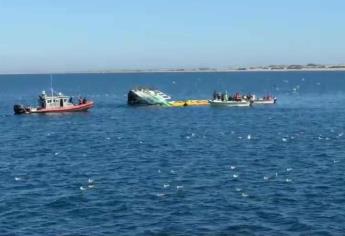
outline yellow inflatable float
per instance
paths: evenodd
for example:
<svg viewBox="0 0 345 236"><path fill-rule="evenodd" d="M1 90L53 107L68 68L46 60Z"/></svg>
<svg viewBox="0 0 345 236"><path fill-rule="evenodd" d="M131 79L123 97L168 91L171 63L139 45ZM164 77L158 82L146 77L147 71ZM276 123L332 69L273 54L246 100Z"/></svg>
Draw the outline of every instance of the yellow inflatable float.
<svg viewBox="0 0 345 236"><path fill-rule="evenodd" d="M181 101L171 101L170 104L171 107L178 107L195 106L205 106L209 105L208 100L183 100Z"/></svg>

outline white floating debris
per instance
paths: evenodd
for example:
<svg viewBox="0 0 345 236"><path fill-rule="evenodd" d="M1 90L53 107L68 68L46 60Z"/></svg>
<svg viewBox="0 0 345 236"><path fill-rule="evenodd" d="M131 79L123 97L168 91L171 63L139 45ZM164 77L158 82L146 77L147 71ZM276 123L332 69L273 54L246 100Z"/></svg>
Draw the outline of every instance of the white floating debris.
<svg viewBox="0 0 345 236"><path fill-rule="evenodd" d="M238 178L238 174L233 174L233 178Z"/></svg>
<svg viewBox="0 0 345 236"><path fill-rule="evenodd" d="M293 169L291 168L287 168L286 171L289 172Z"/></svg>
<svg viewBox="0 0 345 236"><path fill-rule="evenodd" d="M287 138L282 138L283 143L284 142L287 142Z"/></svg>
<svg viewBox="0 0 345 236"><path fill-rule="evenodd" d="M177 190L182 189L183 189L183 186L176 186L176 188Z"/></svg>
<svg viewBox="0 0 345 236"><path fill-rule="evenodd" d="M235 168L236 170L236 166L230 166L230 169L234 170Z"/></svg>
<svg viewBox="0 0 345 236"><path fill-rule="evenodd" d="M15 177L15 179L14 177L15 181L19 181L23 179L20 177Z"/></svg>
<svg viewBox="0 0 345 236"><path fill-rule="evenodd" d="M88 181L88 183L93 183L95 181L93 179L89 178Z"/></svg>
<svg viewBox="0 0 345 236"><path fill-rule="evenodd" d="M191 136L194 137L195 137L195 133L192 133Z"/></svg>
<svg viewBox="0 0 345 236"><path fill-rule="evenodd" d="M55 152L54 154L55 156L59 155L59 152Z"/></svg>
<svg viewBox="0 0 345 236"><path fill-rule="evenodd" d="M110 140L111 138L110 137L106 137L106 140Z"/></svg>
<svg viewBox="0 0 345 236"><path fill-rule="evenodd" d="M292 180L287 178L286 181L287 182L292 182Z"/></svg>
<svg viewBox="0 0 345 236"><path fill-rule="evenodd" d="M140 144L144 143L142 142L144 141L139 141Z"/></svg>
<svg viewBox="0 0 345 236"><path fill-rule="evenodd" d="M278 177L278 172L277 173L276 171L275 176Z"/></svg>
<svg viewBox="0 0 345 236"><path fill-rule="evenodd" d="M263 178L264 180L268 180L270 178L268 176L264 176Z"/></svg>
<svg viewBox="0 0 345 236"><path fill-rule="evenodd" d="M338 134L338 137L341 137L345 134L342 132Z"/></svg>
<svg viewBox="0 0 345 236"><path fill-rule="evenodd" d="M237 187L235 190L238 192L242 190L242 189Z"/></svg>
<svg viewBox="0 0 345 236"><path fill-rule="evenodd" d="M248 194L244 193L241 193L241 196L244 197L248 197Z"/></svg>
<svg viewBox="0 0 345 236"><path fill-rule="evenodd" d="M186 136L186 139L190 139L191 137L190 136Z"/></svg>
<svg viewBox="0 0 345 236"><path fill-rule="evenodd" d="M166 195L163 193L157 193L156 196L158 197L162 197Z"/></svg>
<svg viewBox="0 0 345 236"><path fill-rule="evenodd" d="M170 173L174 174L177 173L173 170L171 170Z"/></svg>
<svg viewBox="0 0 345 236"><path fill-rule="evenodd" d="M251 135L249 134L248 133L247 139L250 140L251 139Z"/></svg>
<svg viewBox="0 0 345 236"><path fill-rule="evenodd" d="M80 190L83 191L87 190L86 189L85 187L81 186L80 185Z"/></svg>
<svg viewBox="0 0 345 236"><path fill-rule="evenodd" d="M170 187L170 184L164 184L163 187L166 188Z"/></svg>
<svg viewBox="0 0 345 236"><path fill-rule="evenodd" d="M91 185L93 184L89 185L88 184L88 188L94 188L95 185Z"/></svg>

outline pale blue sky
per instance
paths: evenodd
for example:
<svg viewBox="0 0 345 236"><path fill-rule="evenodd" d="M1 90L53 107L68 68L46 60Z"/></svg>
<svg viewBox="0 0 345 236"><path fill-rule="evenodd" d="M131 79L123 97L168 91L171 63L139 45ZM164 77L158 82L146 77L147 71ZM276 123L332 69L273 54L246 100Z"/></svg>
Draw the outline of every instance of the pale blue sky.
<svg viewBox="0 0 345 236"><path fill-rule="evenodd" d="M340 0L215 0L62 0L0 0L0 73L19 72L53 72L89 70L180 67L247 65L285 64L294 63L344 63L345 49L345 1Z"/></svg>

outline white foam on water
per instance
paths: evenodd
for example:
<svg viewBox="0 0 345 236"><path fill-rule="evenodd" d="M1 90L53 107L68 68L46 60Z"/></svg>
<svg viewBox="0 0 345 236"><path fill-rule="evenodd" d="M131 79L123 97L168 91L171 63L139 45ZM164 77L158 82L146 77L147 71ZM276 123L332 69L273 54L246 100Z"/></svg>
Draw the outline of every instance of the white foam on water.
<svg viewBox="0 0 345 236"><path fill-rule="evenodd" d="M242 190L243 189L237 187L237 188L234 189L238 192Z"/></svg>
<svg viewBox="0 0 345 236"><path fill-rule="evenodd" d="M170 184L164 184L163 187L166 188L170 187Z"/></svg>
<svg viewBox="0 0 345 236"><path fill-rule="evenodd" d="M173 170L171 170L170 173L174 174L177 173Z"/></svg>
<svg viewBox="0 0 345 236"><path fill-rule="evenodd" d="M286 182L292 182L292 180L288 178L287 177Z"/></svg>
<svg viewBox="0 0 345 236"><path fill-rule="evenodd" d="M287 142L287 138L282 138L283 143L284 142Z"/></svg>
<svg viewBox="0 0 345 236"><path fill-rule="evenodd" d="M289 172L294 169L291 168L287 168L286 171Z"/></svg>
<svg viewBox="0 0 345 236"><path fill-rule="evenodd" d="M94 180L90 178L88 179L88 183L94 183Z"/></svg>
<svg viewBox="0 0 345 236"><path fill-rule="evenodd" d="M94 188L96 186L94 185L90 184L92 185L88 185L88 188Z"/></svg>
<svg viewBox="0 0 345 236"><path fill-rule="evenodd" d="M235 168L236 170L236 166L230 166L230 169L234 170Z"/></svg>
<svg viewBox="0 0 345 236"><path fill-rule="evenodd" d="M239 175L237 174L233 174L233 178L238 178Z"/></svg>
<svg viewBox="0 0 345 236"><path fill-rule="evenodd" d="M248 141L249 140L251 139L251 135L249 133L247 136Z"/></svg>
<svg viewBox="0 0 345 236"><path fill-rule="evenodd" d="M86 189L86 188L82 186L81 185L79 189L82 191L85 191Z"/></svg>
<svg viewBox="0 0 345 236"><path fill-rule="evenodd" d="M20 177L15 177L15 179L14 177L15 181L19 181L23 179Z"/></svg>
<svg viewBox="0 0 345 236"><path fill-rule="evenodd" d="M156 196L158 197L162 197L166 195L163 193L157 193Z"/></svg>
<svg viewBox="0 0 345 236"><path fill-rule="evenodd" d="M243 192L241 194L242 197L248 197L248 194L247 194Z"/></svg>
<svg viewBox="0 0 345 236"><path fill-rule="evenodd" d="M264 176L263 178L264 180L268 180L270 178L268 176Z"/></svg>
<svg viewBox="0 0 345 236"><path fill-rule="evenodd" d="M59 152L55 152L54 154L55 156L59 155Z"/></svg>
<svg viewBox="0 0 345 236"><path fill-rule="evenodd" d="M177 190L185 188L181 185L179 186L180 185L176 186L176 188Z"/></svg>
<svg viewBox="0 0 345 236"><path fill-rule="evenodd" d="M158 169L158 173L161 173L161 171L162 170Z"/></svg>

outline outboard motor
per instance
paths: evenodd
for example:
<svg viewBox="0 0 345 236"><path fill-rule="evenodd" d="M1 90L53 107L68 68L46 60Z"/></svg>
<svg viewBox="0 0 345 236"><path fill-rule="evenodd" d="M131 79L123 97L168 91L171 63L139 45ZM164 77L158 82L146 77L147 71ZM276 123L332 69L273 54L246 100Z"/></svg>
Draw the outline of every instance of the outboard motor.
<svg viewBox="0 0 345 236"><path fill-rule="evenodd" d="M13 110L14 108L14 113L17 114L23 114L27 112L27 107L26 109L23 105L17 104L15 106L14 104Z"/></svg>

